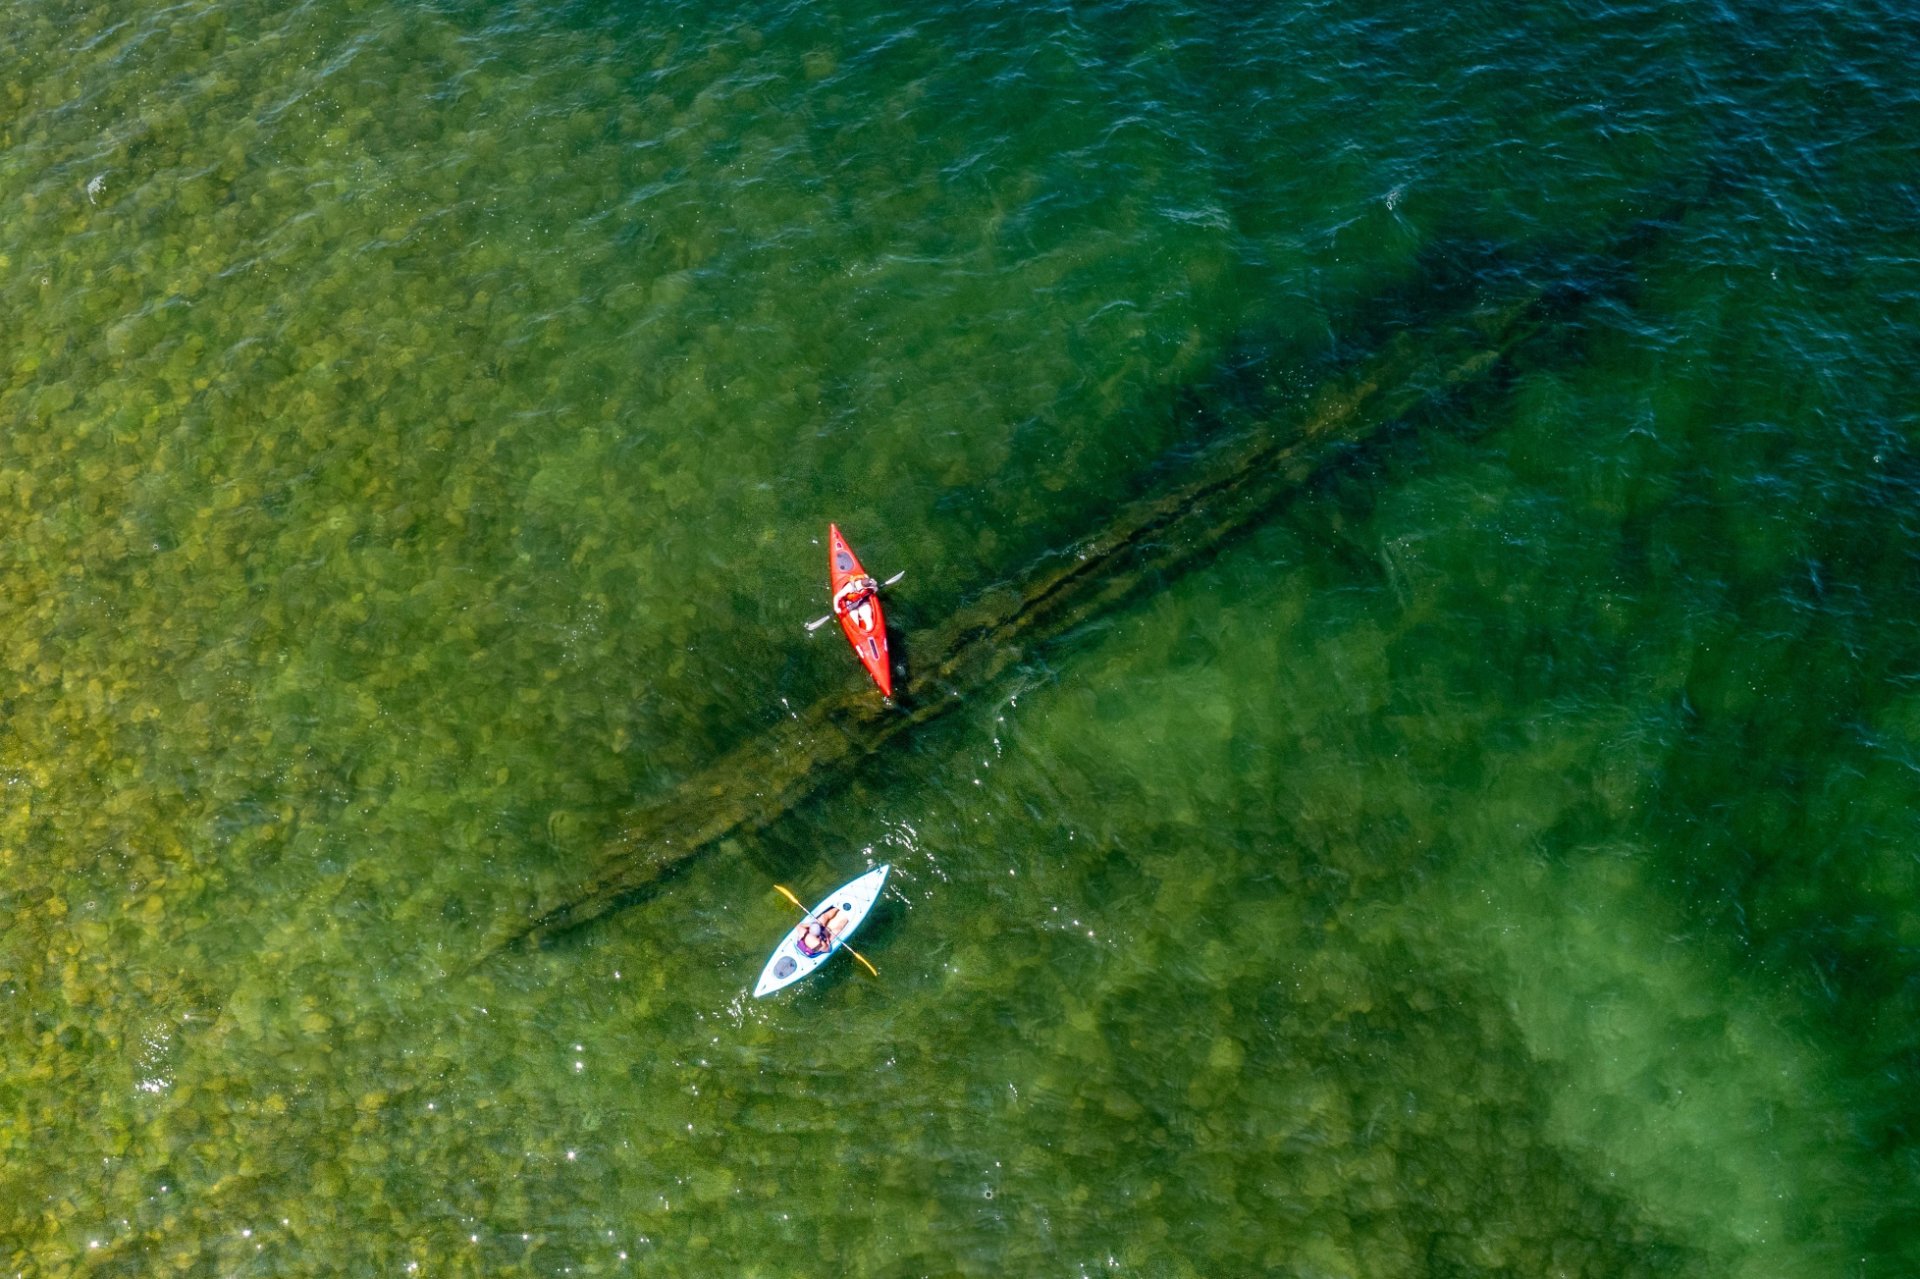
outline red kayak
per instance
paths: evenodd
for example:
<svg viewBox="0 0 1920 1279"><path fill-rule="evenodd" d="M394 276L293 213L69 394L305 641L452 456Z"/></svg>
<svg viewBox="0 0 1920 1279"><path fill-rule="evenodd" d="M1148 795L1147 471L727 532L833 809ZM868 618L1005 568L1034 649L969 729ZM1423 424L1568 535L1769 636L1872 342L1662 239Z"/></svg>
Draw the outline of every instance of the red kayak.
<svg viewBox="0 0 1920 1279"><path fill-rule="evenodd" d="M877 583L867 575L835 524L829 524L829 554L830 586L833 612L860 660L885 697L890 697L892 680L885 623L880 603Z"/></svg>

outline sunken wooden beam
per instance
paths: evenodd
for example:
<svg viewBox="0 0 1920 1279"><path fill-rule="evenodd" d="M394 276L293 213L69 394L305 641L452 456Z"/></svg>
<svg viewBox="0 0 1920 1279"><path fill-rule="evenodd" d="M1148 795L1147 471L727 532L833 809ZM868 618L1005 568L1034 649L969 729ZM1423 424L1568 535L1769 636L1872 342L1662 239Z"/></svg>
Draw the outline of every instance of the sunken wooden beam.
<svg viewBox="0 0 1920 1279"><path fill-rule="evenodd" d="M902 636L915 665L896 676L897 704L886 706L859 680L744 742L638 815L610 846L592 878L505 937L501 948L543 944L644 898L664 875L724 842L763 830L825 788L842 783L887 742L956 708L1048 643L1143 591L1186 572L1310 483L1316 473L1425 408L1473 389L1504 368L1521 347L1566 324L1576 312L1631 274L1638 251L1624 251L1605 262L1590 259L1570 272L1583 283L1550 289L1512 284L1503 298L1470 283L1464 304L1446 311L1441 323L1400 329L1357 356L1312 399L1275 412L1170 471L1161 488L1122 507L1109 523L1065 551L1039 560L1018 578L985 590L938 622ZM1644 230L1623 243L1628 250L1646 239Z"/></svg>

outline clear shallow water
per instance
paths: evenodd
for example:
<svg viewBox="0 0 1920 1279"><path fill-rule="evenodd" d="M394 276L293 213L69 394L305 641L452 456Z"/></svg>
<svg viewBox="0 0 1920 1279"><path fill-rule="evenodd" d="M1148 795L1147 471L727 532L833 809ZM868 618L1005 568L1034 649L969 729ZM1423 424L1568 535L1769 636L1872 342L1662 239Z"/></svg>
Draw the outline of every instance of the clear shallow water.
<svg viewBox="0 0 1920 1279"><path fill-rule="evenodd" d="M1492 9L762 9L724 21L678 9L199 5L152 13L48 6L0 18L0 479L5 808L0 820L0 1259L18 1273L778 1273L809 1249L856 1273L1903 1274L1913 1270L1914 632L1911 613L1914 49L1886 14L1807 6L1754 15L1645 6L1517 19ZM1237 367L1290 362L1309 400L1358 316L1459 306L1420 294L1427 264L1471 253L1541 275L1679 201L1670 237L1630 265L1640 285L1487 386L1337 465L1200 572L1086 630L775 831L693 866L656 899L557 949L468 968L484 937L585 872L625 815L779 712L857 677L842 650L799 629L819 609L820 526L836 517L875 570L910 569L897 607L931 616L1083 533L1153 478ZM742 998L787 917L770 883L814 891L881 857L899 865L898 894L862 940L883 978L837 972L771 1004Z"/></svg>

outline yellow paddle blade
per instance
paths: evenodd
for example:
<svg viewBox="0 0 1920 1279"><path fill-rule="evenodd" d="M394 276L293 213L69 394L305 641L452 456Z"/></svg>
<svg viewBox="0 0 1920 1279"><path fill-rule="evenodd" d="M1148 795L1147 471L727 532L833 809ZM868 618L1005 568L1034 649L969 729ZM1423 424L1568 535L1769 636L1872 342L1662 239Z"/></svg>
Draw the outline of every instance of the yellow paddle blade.
<svg viewBox="0 0 1920 1279"><path fill-rule="evenodd" d="M775 889L784 896L793 904L804 912L806 908L792 892L782 885L774 884Z"/></svg>
<svg viewBox="0 0 1920 1279"><path fill-rule="evenodd" d="M870 974L877 978L879 974L872 964L862 955L845 943L841 943L841 948L846 950L868 970Z"/></svg>

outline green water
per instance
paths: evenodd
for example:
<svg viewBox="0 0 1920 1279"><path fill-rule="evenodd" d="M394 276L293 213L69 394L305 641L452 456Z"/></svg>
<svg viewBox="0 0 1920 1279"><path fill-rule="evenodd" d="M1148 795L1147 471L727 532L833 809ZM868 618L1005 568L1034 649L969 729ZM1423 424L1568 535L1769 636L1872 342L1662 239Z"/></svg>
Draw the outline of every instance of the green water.
<svg viewBox="0 0 1920 1279"><path fill-rule="evenodd" d="M1904 1276L1919 1270L1920 627L1912 618L1920 480L1909 360L1920 332L1914 27L1889 7L1099 5L539 6L16 4L0 16L0 1269L23 1275L587 1274ZM1334 461L1202 567L1072 635L771 830L692 863L650 899L548 949L474 963L486 943L583 879L633 812L784 713L862 678L837 638L801 629L823 609L823 526L837 519L906 619L935 617L1089 532L1200 444L1195 424L1312 401L1356 334L1444 322L1472 298L1426 286L1457 262L1551 287L1603 268L1632 279L1490 380ZM840 964L771 1002L744 995L790 917L772 883L813 895L883 859L895 886L858 941L880 979Z"/></svg>

